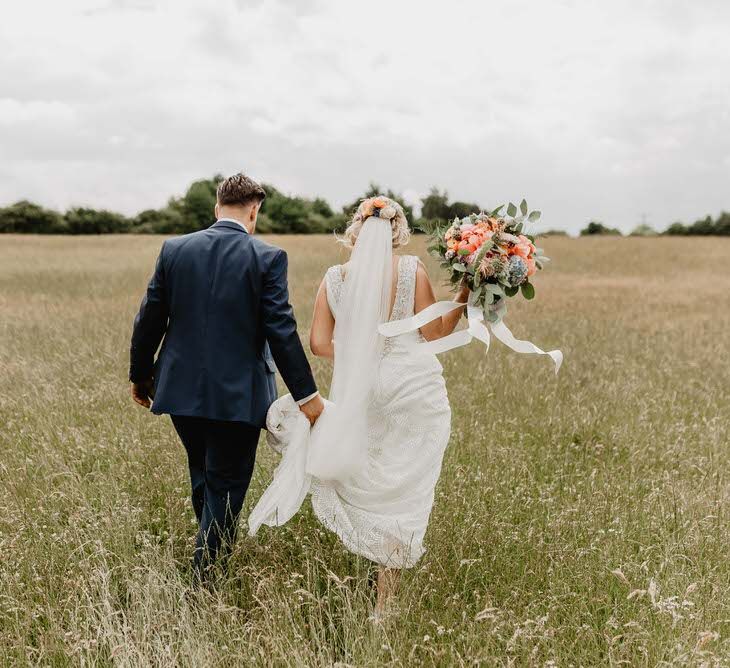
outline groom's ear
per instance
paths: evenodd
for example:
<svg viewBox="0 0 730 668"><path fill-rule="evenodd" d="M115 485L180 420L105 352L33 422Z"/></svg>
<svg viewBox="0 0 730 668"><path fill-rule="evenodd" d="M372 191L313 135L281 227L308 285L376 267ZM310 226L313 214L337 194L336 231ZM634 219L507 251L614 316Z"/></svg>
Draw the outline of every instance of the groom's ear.
<svg viewBox="0 0 730 668"><path fill-rule="evenodd" d="M217 201L214 207L214 214L216 219L220 218L219 217L219 205Z"/></svg>

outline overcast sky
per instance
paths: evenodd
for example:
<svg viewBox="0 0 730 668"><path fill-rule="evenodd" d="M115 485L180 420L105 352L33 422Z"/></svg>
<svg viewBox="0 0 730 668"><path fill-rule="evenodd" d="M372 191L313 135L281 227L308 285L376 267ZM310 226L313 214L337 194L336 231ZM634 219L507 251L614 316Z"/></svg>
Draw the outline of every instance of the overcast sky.
<svg viewBox="0 0 730 668"><path fill-rule="evenodd" d="M629 231L644 216L657 227L730 208L730 8L728 0L453 0L446 2L391 0L218 0L211 2L180 0L27 0L4 7L0 33L0 205L25 197L58 208L84 204L132 213L162 205L196 178L242 170L293 194L322 195L338 206L362 193L371 180L394 189L413 203L434 184L447 189L452 198L492 205L524 196L544 213L544 226L577 230L592 218Z"/></svg>

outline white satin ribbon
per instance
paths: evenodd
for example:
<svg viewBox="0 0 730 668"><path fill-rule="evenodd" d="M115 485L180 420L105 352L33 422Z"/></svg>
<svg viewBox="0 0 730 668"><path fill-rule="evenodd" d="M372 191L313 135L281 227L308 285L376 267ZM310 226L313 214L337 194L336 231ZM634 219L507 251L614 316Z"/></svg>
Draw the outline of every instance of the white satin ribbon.
<svg viewBox="0 0 730 668"><path fill-rule="evenodd" d="M468 304L467 309L468 328L430 342L416 344L414 347L418 352L436 354L469 344L475 338L481 341L489 350L490 340L490 332L500 341L515 352L548 355L554 361L556 375L563 361L563 355L560 350L544 351L530 342L516 339L501 319L496 322L484 322L484 312L475 306ZM379 326L378 330L383 336L392 337L415 331L432 321L458 308L463 308L464 303L442 301L432 305L410 318L386 323Z"/></svg>

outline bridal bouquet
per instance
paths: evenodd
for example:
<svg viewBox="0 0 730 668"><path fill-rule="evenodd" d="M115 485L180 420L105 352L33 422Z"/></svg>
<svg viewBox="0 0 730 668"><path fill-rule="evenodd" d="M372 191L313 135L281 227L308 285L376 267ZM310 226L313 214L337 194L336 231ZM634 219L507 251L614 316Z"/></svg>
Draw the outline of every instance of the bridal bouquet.
<svg viewBox="0 0 730 668"><path fill-rule="evenodd" d="M516 296L520 291L526 299L533 299L535 291L530 279L550 259L543 255L542 249L536 247L534 236L522 232L526 222L536 222L540 216L540 211L529 211L527 202L523 199L519 207L510 202L502 216L503 205L487 213L472 214L461 219L457 218L448 226L438 226L425 230L431 237L434 243L428 249L442 261L442 267L450 271L450 281L454 286L465 280L471 291L470 303L481 308L488 320L493 322L501 319L506 311L505 298Z"/></svg>

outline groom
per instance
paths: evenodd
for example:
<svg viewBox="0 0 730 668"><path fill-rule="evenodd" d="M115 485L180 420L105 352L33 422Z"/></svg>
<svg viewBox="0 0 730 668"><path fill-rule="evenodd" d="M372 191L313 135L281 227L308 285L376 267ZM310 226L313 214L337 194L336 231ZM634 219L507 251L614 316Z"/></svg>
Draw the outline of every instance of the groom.
<svg viewBox="0 0 730 668"><path fill-rule="evenodd" d="M192 503L199 525L194 561L196 575L203 577L224 546L229 546L235 538L238 518L252 474L260 429L265 423L267 410L276 397L275 371L277 367L299 407L313 425L324 408L300 341L288 296L286 252L254 238L258 210L266 195L262 187L244 174L237 174L224 180L217 189L216 223L207 229L165 241L134 325L131 343L130 381L133 400L156 414L168 413L187 452L192 489ZM153 356L162 342L156 362Z"/></svg>

